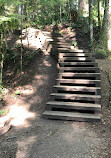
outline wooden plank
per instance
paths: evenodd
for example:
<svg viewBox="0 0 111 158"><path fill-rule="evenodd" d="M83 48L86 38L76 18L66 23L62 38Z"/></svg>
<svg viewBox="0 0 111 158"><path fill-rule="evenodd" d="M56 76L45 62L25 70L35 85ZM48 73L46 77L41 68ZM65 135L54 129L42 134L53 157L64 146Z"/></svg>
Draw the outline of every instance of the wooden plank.
<svg viewBox="0 0 111 158"><path fill-rule="evenodd" d="M71 46L68 42L67 44L65 40L61 41L52 40L54 41L50 41L50 44L58 45L62 45Z"/></svg>
<svg viewBox="0 0 111 158"><path fill-rule="evenodd" d="M54 44L53 42L52 47L56 47L56 49L60 48L64 48L62 49L66 48L70 49L71 47L71 46L63 44L64 45L60 44L62 45L58 44Z"/></svg>
<svg viewBox="0 0 111 158"><path fill-rule="evenodd" d="M84 66L88 66L91 67L89 66L98 67L98 64L94 62L61 62L59 63L60 67L69 66L80 66L78 65L82 66L80 65Z"/></svg>
<svg viewBox="0 0 111 158"><path fill-rule="evenodd" d="M61 79L65 77L67 77L67 80L69 76L69 78L73 77L71 78L76 78L79 77L77 78L82 77L80 78L85 77L87 78L88 76L90 78L95 77L96 80L100 80L100 73L76 73L64 72L66 73L62 72L64 73L58 73L58 78L60 79L61 77Z"/></svg>
<svg viewBox="0 0 111 158"><path fill-rule="evenodd" d="M88 85L92 84L91 85L93 84L97 86L95 87L100 87L101 83L101 81L99 80L93 80L79 79L56 79L56 82L58 85L62 83L72 84L76 84L75 85L77 84Z"/></svg>
<svg viewBox="0 0 111 158"><path fill-rule="evenodd" d="M83 57L85 56L78 57L80 56L73 56L75 57L71 56L73 57L63 57L63 60L75 60L75 59L80 61L83 62L87 60L94 60L96 58L92 57L88 57L88 56ZM60 59L62 60L61 57Z"/></svg>
<svg viewBox="0 0 111 158"><path fill-rule="evenodd" d="M90 114L76 113L67 112L53 111L48 111L48 110L44 112L43 115L45 118L52 119L57 119L66 120L81 121L100 121L101 120L101 116L99 115Z"/></svg>
<svg viewBox="0 0 111 158"><path fill-rule="evenodd" d="M67 50L62 50L58 51L62 53L62 52L66 53L67 52L71 52L84 53L91 53L87 50L77 49L70 49L70 51L66 49Z"/></svg>
<svg viewBox="0 0 111 158"><path fill-rule="evenodd" d="M91 93L95 93L96 95L100 95L101 91L101 88L99 87L93 87L79 86L67 86L58 85L54 86L56 92L61 91L59 90L67 92L70 91L74 93L75 91L75 93L78 92L82 92L80 93L84 92Z"/></svg>
<svg viewBox="0 0 111 158"><path fill-rule="evenodd" d="M89 95L77 94L73 94L59 93L53 93L51 94L50 94L52 99L54 99L52 100L58 99L62 101L63 100L78 101L78 102L82 101L82 102L86 101L90 103L91 102L93 102L97 104L100 104L101 100L101 96L99 95Z"/></svg>
<svg viewBox="0 0 111 158"><path fill-rule="evenodd" d="M59 58L68 57L92 57L94 55L91 53L59 53L59 57L58 55Z"/></svg>
<svg viewBox="0 0 111 158"><path fill-rule="evenodd" d="M65 72L88 72L91 73L89 72L93 73L91 72L100 73L100 68L96 67L60 67L59 70L60 73Z"/></svg>
<svg viewBox="0 0 111 158"><path fill-rule="evenodd" d="M95 99L101 99L101 96L99 95L92 95L78 94L74 94L60 93L52 93L49 95L54 96L66 98L68 98L72 99L70 98L75 99L77 97L81 98L79 97L83 98L87 98L89 101L89 98L92 99L90 98Z"/></svg>
<svg viewBox="0 0 111 158"><path fill-rule="evenodd" d="M84 110L99 111L101 111L101 105L99 104L95 104L85 103L73 102L69 102L55 101L50 101L46 104L47 108L51 109L52 108L58 108L69 109Z"/></svg>
<svg viewBox="0 0 111 158"><path fill-rule="evenodd" d="M58 60L59 64L61 62L95 62L95 58L91 57L65 57L63 58L59 58Z"/></svg>

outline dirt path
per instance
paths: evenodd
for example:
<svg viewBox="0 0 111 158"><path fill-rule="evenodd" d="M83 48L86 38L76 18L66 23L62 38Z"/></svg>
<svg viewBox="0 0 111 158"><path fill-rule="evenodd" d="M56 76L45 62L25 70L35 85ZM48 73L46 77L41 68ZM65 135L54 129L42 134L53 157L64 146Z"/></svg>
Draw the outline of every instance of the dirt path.
<svg viewBox="0 0 111 158"><path fill-rule="evenodd" d="M53 120L46 120L41 117L45 107L46 102L49 100L53 85L55 84L55 80L57 76L57 69L55 60L51 56L43 54L39 54L39 56L37 57L29 68L26 74L24 79L23 86L20 86L16 89L19 90L21 95L15 98L14 106L12 106L12 115L15 119L13 121L13 126L8 133L0 137L0 158L110 158L111 152L111 114L107 107L108 105L109 90L109 86L106 74L102 70L101 80L102 78L102 109L103 117L102 122L98 123L73 122ZM99 64L102 68L103 65L101 60L98 60ZM108 63L107 60L103 62L105 66Z"/></svg>

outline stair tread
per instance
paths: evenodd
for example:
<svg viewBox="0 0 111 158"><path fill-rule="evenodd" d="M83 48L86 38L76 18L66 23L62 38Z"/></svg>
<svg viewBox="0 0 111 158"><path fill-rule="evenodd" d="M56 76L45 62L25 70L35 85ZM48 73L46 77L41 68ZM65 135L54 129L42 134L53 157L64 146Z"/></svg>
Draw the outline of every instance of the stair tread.
<svg viewBox="0 0 111 158"><path fill-rule="evenodd" d="M75 67L59 67L59 72L62 72L60 73L65 72L72 72L73 71L78 72L79 70L80 74L82 72L90 72L88 73L92 72L90 73L94 72L99 73L100 72L100 68L96 67L77 67L73 66Z"/></svg>
<svg viewBox="0 0 111 158"><path fill-rule="evenodd" d="M57 118L55 119L62 119L71 120L69 119L73 120L73 118L78 119L80 118L83 119L84 122L84 119L88 119L89 122L89 119L94 120L100 120L101 118L102 117L98 114L99 115L95 114L88 114L84 113L70 112L66 112L56 111L52 111L46 110L43 114L44 116L48 116L48 115L53 117L53 119L55 115Z"/></svg>
<svg viewBox="0 0 111 158"><path fill-rule="evenodd" d="M77 53L82 52L89 52L87 50L75 49L66 50L68 49L64 50L60 50L63 52L71 52L69 51L74 52L79 52Z"/></svg>
<svg viewBox="0 0 111 158"><path fill-rule="evenodd" d="M76 106L79 107L77 106L82 107L94 107L101 108L101 105L99 104L83 103L75 102L77 103L73 102L69 102L57 101L50 101L48 102L47 103L47 104L58 105L72 106Z"/></svg>
<svg viewBox="0 0 111 158"><path fill-rule="evenodd" d="M69 74L73 75L77 75L75 74L80 75L82 74L87 75L96 75L97 74L97 75L101 73L76 73L74 72L75 73L71 72L64 72L62 73L57 73L60 74L64 74L71 75Z"/></svg>
<svg viewBox="0 0 111 158"><path fill-rule="evenodd" d="M56 85L52 87L59 88L71 88L69 89L73 88L71 89L75 88L79 88L90 89L102 89L99 87L92 87L80 86L64 86L60 85Z"/></svg>
<svg viewBox="0 0 111 158"><path fill-rule="evenodd" d="M52 93L49 95L54 96L72 96L77 97L75 96L80 97L86 97L89 98L87 97L96 98L101 98L101 96L99 95L93 95L79 94L75 94L61 93Z"/></svg>
<svg viewBox="0 0 111 158"><path fill-rule="evenodd" d="M89 67L91 66L87 67L83 67L79 66L81 67L61 67L58 69L67 69L65 70L69 69L73 69L71 70L76 69L101 69L97 67Z"/></svg>
<svg viewBox="0 0 111 158"><path fill-rule="evenodd" d="M60 59L66 59L64 60L69 59L75 59L76 58L81 59L79 58L83 59L85 58L88 59L86 58L90 59L88 58L93 59L91 58L96 59L93 57L87 56L83 57L85 56L78 57L80 56L73 56L69 57L64 57Z"/></svg>
<svg viewBox="0 0 111 158"><path fill-rule="evenodd" d="M62 56L66 57L64 56L69 56L74 57L72 56L76 57L74 56L81 57L86 57L93 56L93 54L91 53L79 53L73 52L75 53L66 52L68 53L60 53L58 54ZM61 46L60 44L59 46Z"/></svg>
<svg viewBox="0 0 111 158"><path fill-rule="evenodd" d="M87 82L85 81L94 82L92 81L96 82L100 82L102 80L94 80L82 79L56 79L56 81L69 81L67 82L71 81L69 82L78 81L76 82L80 81L84 81Z"/></svg>
<svg viewBox="0 0 111 158"><path fill-rule="evenodd" d="M64 64L98 64L95 62L84 62L86 61L82 62L84 61L80 62L66 62L68 61L64 62L64 61L59 63Z"/></svg>

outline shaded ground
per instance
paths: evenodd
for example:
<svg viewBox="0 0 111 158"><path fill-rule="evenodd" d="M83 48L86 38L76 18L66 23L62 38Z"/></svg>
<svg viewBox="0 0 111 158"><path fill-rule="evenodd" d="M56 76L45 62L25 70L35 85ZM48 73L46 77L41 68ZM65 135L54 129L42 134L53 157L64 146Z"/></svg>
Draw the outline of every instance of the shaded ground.
<svg viewBox="0 0 111 158"><path fill-rule="evenodd" d="M102 113L103 115L102 122L98 123L91 123L63 121L46 120L41 117L42 113L44 110L46 102L49 100L51 91L57 77L57 72L56 63L54 59L50 55L41 53L35 59L31 65L30 65L24 78L23 86L16 87L16 90L20 92L21 96L12 95L12 117L14 117L13 126L8 133L0 137L0 158L110 158L111 152L111 113L108 106L109 92L109 85L106 71L111 72L110 64L111 62L106 59L104 60L97 60L100 66L104 71L101 72L102 88ZM82 43L81 48L88 42L82 42L82 37L80 43Z"/></svg>

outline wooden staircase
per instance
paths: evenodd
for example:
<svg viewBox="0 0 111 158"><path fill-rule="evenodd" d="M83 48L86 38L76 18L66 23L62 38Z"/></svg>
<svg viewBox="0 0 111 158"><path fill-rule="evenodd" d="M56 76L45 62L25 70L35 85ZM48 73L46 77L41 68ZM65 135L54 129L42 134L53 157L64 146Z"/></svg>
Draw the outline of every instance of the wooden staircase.
<svg viewBox="0 0 111 158"><path fill-rule="evenodd" d="M49 96L51 96L51 101L50 101L46 104L46 108L44 113L43 114L43 118L54 119L70 120L79 121L100 121L101 119L101 90L100 69L99 69L94 57L91 53L85 52L82 50L71 50L65 42L63 44L63 39L60 37L58 41L60 44L62 39L62 43L61 46L56 45L57 46L57 50L59 50L58 60L59 68L58 78L56 80L56 85L54 86L53 93ZM52 44L53 46L53 41ZM54 45L55 46L55 42Z"/></svg>

